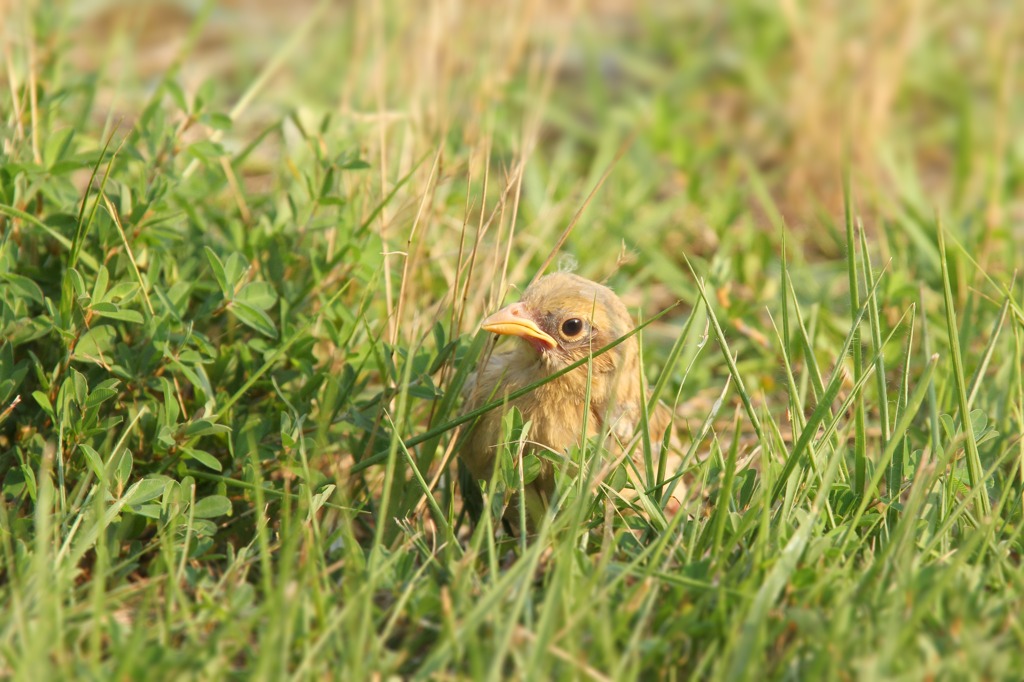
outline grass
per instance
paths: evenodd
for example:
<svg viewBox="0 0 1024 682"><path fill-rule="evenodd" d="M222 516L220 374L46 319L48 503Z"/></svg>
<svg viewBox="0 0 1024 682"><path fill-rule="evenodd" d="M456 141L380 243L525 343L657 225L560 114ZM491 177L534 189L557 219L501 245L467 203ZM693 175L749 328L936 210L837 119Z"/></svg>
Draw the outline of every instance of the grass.
<svg viewBox="0 0 1024 682"><path fill-rule="evenodd" d="M885 8L744 1L571 9L495 3L426 3L414 10L394 2L247 6L60 4L13 11L4 28L3 161L0 171L0 470L0 676L24 679L314 678L829 679L1015 679L1023 667L1024 333L1021 124L1019 45L1024 18L1015 4L888 3ZM455 443L464 426L460 389L488 342L476 325L548 262L612 284L638 316L649 385L675 410L687 453L680 477L690 503L665 518L658 503L672 481L653 480L634 514L616 492L623 474L563 476L556 510L529 540L501 535L497 514L523 469L499 471L478 527L465 520L454 474ZM602 461L591 443L577 458ZM510 417L511 436L529 428Z"/></svg>

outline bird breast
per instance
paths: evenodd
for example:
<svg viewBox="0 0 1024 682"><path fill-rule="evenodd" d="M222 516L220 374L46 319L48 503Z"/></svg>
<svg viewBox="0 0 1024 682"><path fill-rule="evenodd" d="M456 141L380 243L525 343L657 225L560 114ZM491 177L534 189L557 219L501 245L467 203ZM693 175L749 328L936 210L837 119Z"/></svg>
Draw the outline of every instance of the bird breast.
<svg viewBox="0 0 1024 682"><path fill-rule="evenodd" d="M600 421L595 418L588 419L584 436L584 419L587 403L587 369L585 365L570 373L540 386L534 390L509 402L506 409L497 408L482 415L472 432L469 450L473 455L465 459L474 477L481 479L490 478L496 454L502 446L502 418L508 408L516 407L530 426L527 436L527 451L546 450L559 454L582 443L582 436L589 437L600 433ZM551 373L540 360L524 363L517 350L507 353L496 353L479 373L471 390L473 404L481 405L539 381ZM590 388L592 416L595 412L598 377L593 377Z"/></svg>

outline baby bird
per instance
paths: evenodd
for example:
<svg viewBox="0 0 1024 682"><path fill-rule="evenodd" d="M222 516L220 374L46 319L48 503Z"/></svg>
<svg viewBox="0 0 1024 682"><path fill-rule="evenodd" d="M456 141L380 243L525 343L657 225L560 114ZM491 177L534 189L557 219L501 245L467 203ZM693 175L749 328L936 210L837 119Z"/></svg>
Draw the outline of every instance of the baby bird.
<svg viewBox="0 0 1024 682"><path fill-rule="evenodd" d="M468 411L536 382L595 352L631 331L635 325L623 302L607 287L573 274L561 272L541 277L526 290L521 300L485 318L480 327L495 334L519 337L510 348L494 352L466 387ZM608 433L607 450L613 453L634 438L641 420L642 403L647 397L641 386L637 338L632 336L615 347L562 376L507 403L519 409L525 422L531 423L527 438L526 452L545 449L560 455L593 435ZM496 408L479 417L460 449L460 456L472 479L463 478L463 495L472 514L477 480L490 480L503 435L502 420L504 410ZM524 488L528 527L535 529L540 524L554 489L555 477L551 461L542 457L540 475ZM649 414L648 424L652 445L657 449L672 418L667 408L661 404ZM515 527L519 518L518 509L509 508L505 521ZM643 448L635 447L633 457L643 472ZM589 383L589 414L585 420Z"/></svg>

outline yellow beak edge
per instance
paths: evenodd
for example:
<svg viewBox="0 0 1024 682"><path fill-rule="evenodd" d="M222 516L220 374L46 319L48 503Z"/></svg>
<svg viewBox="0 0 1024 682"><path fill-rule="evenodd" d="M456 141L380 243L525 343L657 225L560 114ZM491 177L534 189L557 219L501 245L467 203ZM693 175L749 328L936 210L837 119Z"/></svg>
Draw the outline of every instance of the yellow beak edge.
<svg viewBox="0 0 1024 682"><path fill-rule="evenodd" d="M524 306L517 303L500 310L485 319L481 325L482 329L496 334L517 336L532 342L549 350L558 346L557 341L542 330L528 314Z"/></svg>

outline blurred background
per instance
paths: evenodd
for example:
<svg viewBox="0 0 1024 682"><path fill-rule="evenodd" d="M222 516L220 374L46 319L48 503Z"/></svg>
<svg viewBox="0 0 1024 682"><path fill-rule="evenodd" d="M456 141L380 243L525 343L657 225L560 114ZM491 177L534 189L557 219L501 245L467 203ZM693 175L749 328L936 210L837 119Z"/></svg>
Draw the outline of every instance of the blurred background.
<svg viewBox="0 0 1024 682"><path fill-rule="evenodd" d="M310 121L330 112L336 131L357 138L370 161L387 141L387 172L396 176L426 152L446 151L445 178L479 175L484 157L495 170L539 156L545 173L573 172L586 190L625 140L633 163L610 178L607 193L631 193L640 201L661 203L680 232L704 246L737 219L763 222L749 202L749 175L756 170L788 223L821 250L831 251L831 239L805 229L841 210L841 174L848 169L862 207L880 218L894 218L906 201L977 217L977 229L1020 231L1022 204L1014 199L1020 180L1022 108L1019 71L1024 32L1021 4L1012 0L975 3L941 0L848 3L785 0L530 2L275 2L264 0L118 2L79 0L50 19L73 45L74 68L104 81L93 113L131 126L147 93L172 69L188 94L201 91L225 110L236 109L238 145L246 141L245 132L289 113ZM8 22L7 35L18 43L16 22ZM276 151L261 154L266 163L277 163Z"/></svg>

